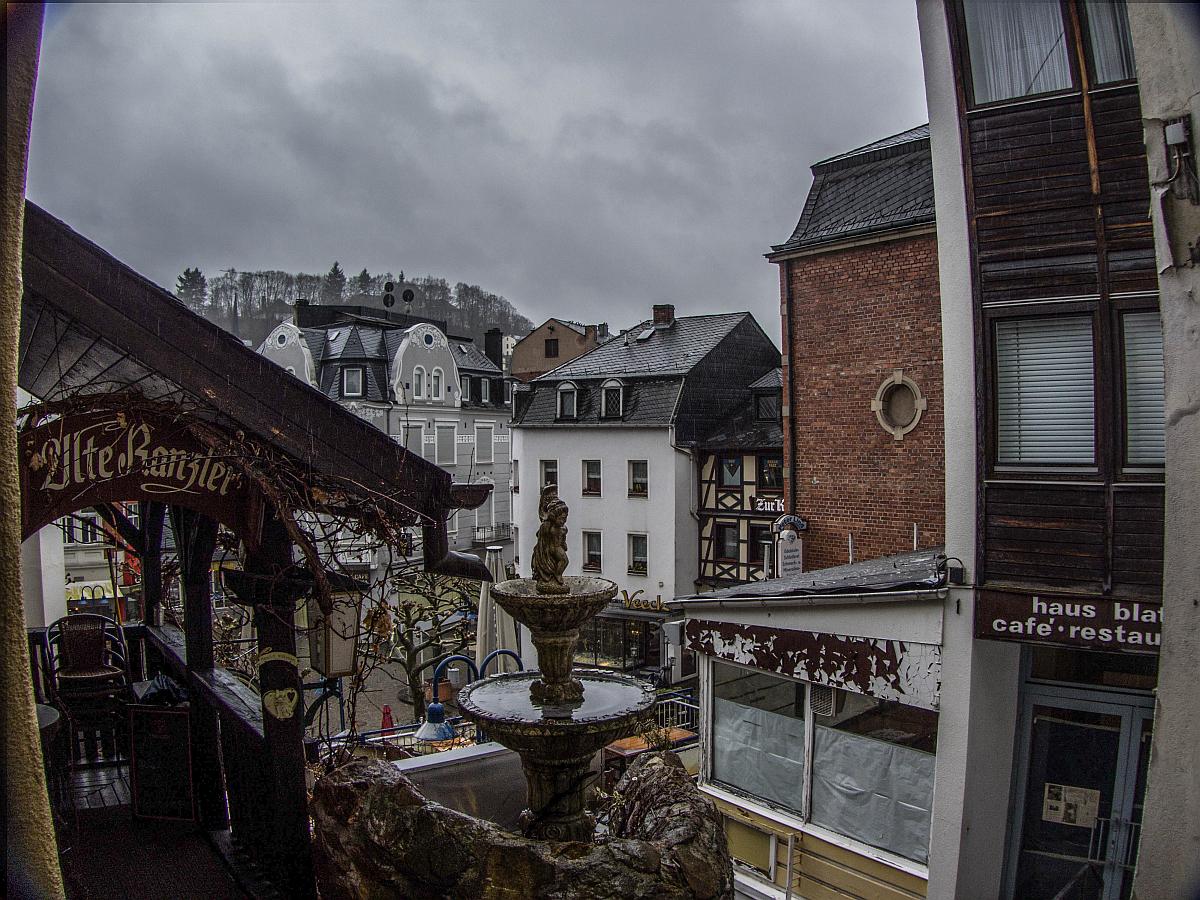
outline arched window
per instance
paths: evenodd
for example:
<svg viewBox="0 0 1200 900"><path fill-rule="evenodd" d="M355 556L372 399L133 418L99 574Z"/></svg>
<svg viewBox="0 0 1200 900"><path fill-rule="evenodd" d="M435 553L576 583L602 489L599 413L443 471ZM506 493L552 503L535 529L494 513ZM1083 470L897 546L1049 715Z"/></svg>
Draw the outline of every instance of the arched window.
<svg viewBox="0 0 1200 900"><path fill-rule="evenodd" d="M442 398L443 372L441 368L434 368L431 377L431 393L432 399L441 400Z"/></svg>
<svg viewBox="0 0 1200 900"><path fill-rule="evenodd" d="M425 388L424 384L425 378L425 368L418 366L413 369L412 384L413 397L421 400L424 396Z"/></svg>
<svg viewBox="0 0 1200 900"><path fill-rule="evenodd" d="M577 389L575 384L571 382L565 382L558 387L557 415L559 419L575 419L577 415Z"/></svg>
<svg viewBox="0 0 1200 900"><path fill-rule="evenodd" d="M620 418L623 414L623 387L621 382L615 379L610 379L602 385L601 401L602 405L601 415L605 418Z"/></svg>

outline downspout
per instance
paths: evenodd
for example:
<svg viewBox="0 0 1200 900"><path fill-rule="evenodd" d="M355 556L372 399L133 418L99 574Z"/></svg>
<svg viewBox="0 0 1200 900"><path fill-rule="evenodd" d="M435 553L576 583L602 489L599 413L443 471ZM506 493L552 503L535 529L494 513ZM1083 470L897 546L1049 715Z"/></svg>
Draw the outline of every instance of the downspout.
<svg viewBox="0 0 1200 900"><path fill-rule="evenodd" d="M787 368L787 394L782 405L781 414L786 420L785 437L785 456L786 508L789 513L796 514L796 492L795 488L797 476L795 461L796 434L792 412L795 381L792 354L792 344L793 300L791 272L792 260L786 259L781 262L780 269L785 308L782 334L783 352L782 356Z"/></svg>

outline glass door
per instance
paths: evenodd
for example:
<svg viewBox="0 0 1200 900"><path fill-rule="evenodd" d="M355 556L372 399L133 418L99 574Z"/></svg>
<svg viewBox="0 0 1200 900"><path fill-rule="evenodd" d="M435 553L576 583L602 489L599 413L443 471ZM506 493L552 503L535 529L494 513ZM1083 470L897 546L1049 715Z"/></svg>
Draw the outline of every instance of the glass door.
<svg viewBox="0 0 1200 900"><path fill-rule="evenodd" d="M1017 820L1009 856L1008 896L1040 900L1128 900L1140 826L1152 712L1149 698L1134 697L1127 703L1109 693L1039 687L1028 691L1022 707L1022 750L1017 788Z"/></svg>

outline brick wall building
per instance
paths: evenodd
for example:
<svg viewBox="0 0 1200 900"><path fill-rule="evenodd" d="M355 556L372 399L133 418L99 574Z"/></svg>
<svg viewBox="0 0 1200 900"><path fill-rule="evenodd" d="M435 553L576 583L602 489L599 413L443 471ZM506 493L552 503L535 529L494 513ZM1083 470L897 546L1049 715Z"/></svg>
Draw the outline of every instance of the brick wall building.
<svg viewBox="0 0 1200 900"><path fill-rule="evenodd" d="M781 310L784 321L784 442L787 509L807 520L809 528L803 539L806 571L914 549L927 548L944 542L944 438L942 412L942 364L936 235L933 224L933 193L927 128L921 127L816 164L812 188L794 235L767 257L780 266Z"/></svg>

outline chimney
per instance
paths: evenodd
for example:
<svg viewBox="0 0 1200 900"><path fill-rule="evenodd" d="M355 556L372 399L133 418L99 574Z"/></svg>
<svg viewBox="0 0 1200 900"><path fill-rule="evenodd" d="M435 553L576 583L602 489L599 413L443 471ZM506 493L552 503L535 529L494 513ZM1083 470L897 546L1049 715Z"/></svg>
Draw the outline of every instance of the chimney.
<svg viewBox="0 0 1200 900"><path fill-rule="evenodd" d="M598 342L597 326L589 324L585 326L585 343L591 343Z"/></svg>
<svg viewBox="0 0 1200 900"><path fill-rule="evenodd" d="M610 335L609 324L605 322L598 325L598 336L601 341L607 340Z"/></svg>
<svg viewBox="0 0 1200 900"><path fill-rule="evenodd" d="M499 368L503 371L503 355L502 344L503 332L498 328L492 328L485 333L484 348L484 352L487 358L491 361Z"/></svg>
<svg viewBox="0 0 1200 900"><path fill-rule="evenodd" d="M668 327L675 322L674 306L670 304L657 304L653 306L653 324L657 327Z"/></svg>

